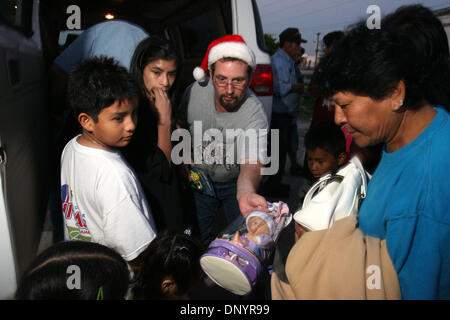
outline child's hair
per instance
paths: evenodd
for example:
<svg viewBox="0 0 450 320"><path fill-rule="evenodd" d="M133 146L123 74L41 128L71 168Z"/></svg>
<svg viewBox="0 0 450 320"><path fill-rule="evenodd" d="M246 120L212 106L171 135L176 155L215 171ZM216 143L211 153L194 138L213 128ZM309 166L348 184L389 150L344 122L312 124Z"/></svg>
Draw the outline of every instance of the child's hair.
<svg viewBox="0 0 450 320"><path fill-rule="evenodd" d="M316 148L320 148L326 151L331 154L337 158L340 154L346 152L346 141L345 136L341 129L333 122L327 121L318 123L309 129L304 138L305 148L308 150L315 150Z"/></svg>
<svg viewBox="0 0 450 320"><path fill-rule="evenodd" d="M169 41L159 36L153 35L143 40L142 40L136 48L131 61L130 72L133 76L141 91L141 93L145 98L146 94L146 90L143 78L144 68L153 61L160 59L168 61L173 60L178 65L179 58L177 53Z"/></svg>
<svg viewBox="0 0 450 320"><path fill-rule="evenodd" d="M326 47L328 48L335 45L339 41L344 37L344 32L342 31L334 31L325 35L322 40L325 46Z"/></svg>
<svg viewBox="0 0 450 320"><path fill-rule="evenodd" d="M100 244L80 241L70 241L57 243L44 251L35 259L24 274L16 292L15 298L19 300L81 300L112 299L116 300L125 298L129 284L130 276L128 266L124 259L113 250Z"/></svg>
<svg viewBox="0 0 450 320"><path fill-rule="evenodd" d="M82 61L74 67L69 77L68 88L68 93L70 104L74 112L76 117L81 113L85 113L92 117L94 121L98 121L98 115L102 109L109 107L116 101L122 102L126 99L131 99L139 96L139 90L135 82L132 77L124 67L120 66L115 59L102 56L87 59Z"/></svg>
<svg viewBox="0 0 450 320"><path fill-rule="evenodd" d="M203 246L196 239L184 234L167 231L160 234L152 241L143 254L142 267L133 290L134 299L163 299L167 298L162 290L161 285L164 279L171 278L176 284L178 297L184 296L195 283L199 280L201 271L200 262L200 258L203 252Z"/></svg>

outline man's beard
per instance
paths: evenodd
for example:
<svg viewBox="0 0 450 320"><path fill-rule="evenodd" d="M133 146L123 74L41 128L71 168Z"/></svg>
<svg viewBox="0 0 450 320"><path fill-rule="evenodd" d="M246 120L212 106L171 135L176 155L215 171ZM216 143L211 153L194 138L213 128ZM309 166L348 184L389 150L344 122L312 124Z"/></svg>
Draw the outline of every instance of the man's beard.
<svg viewBox="0 0 450 320"><path fill-rule="evenodd" d="M240 102L241 101L237 98L239 97L233 94L231 95L229 95L224 94L219 96L219 102L221 106L229 112L232 112L237 110L239 106ZM229 102L225 101L223 97L232 98L234 99Z"/></svg>

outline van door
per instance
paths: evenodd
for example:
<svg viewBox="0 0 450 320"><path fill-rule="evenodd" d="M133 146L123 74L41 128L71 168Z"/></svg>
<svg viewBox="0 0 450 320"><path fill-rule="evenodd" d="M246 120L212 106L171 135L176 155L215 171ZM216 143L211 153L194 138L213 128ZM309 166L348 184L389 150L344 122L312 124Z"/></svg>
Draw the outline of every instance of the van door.
<svg viewBox="0 0 450 320"><path fill-rule="evenodd" d="M48 177L47 118L46 98L47 94L44 62L41 51L38 23L38 1L28 0L19 1L1 1L0 8L0 175L0 251L2 255L0 259L0 299L8 299L15 293L18 279L36 255L45 216L48 192Z"/></svg>

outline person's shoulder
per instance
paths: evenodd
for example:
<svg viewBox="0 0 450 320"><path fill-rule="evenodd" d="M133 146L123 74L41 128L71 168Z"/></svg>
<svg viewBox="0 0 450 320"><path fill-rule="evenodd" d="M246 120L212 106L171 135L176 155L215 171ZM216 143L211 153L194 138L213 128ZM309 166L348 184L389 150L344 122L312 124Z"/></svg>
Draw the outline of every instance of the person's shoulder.
<svg viewBox="0 0 450 320"><path fill-rule="evenodd" d="M443 153L450 154L450 150L447 146L450 139L450 114L445 108L441 107L436 107L437 113L434 120L431 125L433 126L431 133L431 141L433 148L433 152Z"/></svg>
<svg viewBox="0 0 450 320"><path fill-rule="evenodd" d="M266 118L262 102L259 99L250 88L247 96L246 100L243 105L243 110L245 110L249 113L253 114L254 116L258 116Z"/></svg>
<svg viewBox="0 0 450 320"><path fill-rule="evenodd" d="M198 104L199 101L202 101L202 103L208 102L213 103L212 98L214 94L214 89L210 82L209 76L205 80L201 81L195 81L188 86L185 90L183 95L183 99L185 103L195 101L193 107L198 107L202 109Z"/></svg>
<svg viewBox="0 0 450 320"><path fill-rule="evenodd" d="M135 24L122 20L115 20L111 21L107 21L99 23L86 30L88 32L109 32L107 31L116 32L124 32L139 33L143 33L147 34L147 32L141 27Z"/></svg>
<svg viewBox="0 0 450 320"><path fill-rule="evenodd" d="M208 77L201 81L195 81L190 84L186 89L186 91L196 91L203 92L209 90L209 91L213 90L213 87L211 83L210 82L210 78Z"/></svg>

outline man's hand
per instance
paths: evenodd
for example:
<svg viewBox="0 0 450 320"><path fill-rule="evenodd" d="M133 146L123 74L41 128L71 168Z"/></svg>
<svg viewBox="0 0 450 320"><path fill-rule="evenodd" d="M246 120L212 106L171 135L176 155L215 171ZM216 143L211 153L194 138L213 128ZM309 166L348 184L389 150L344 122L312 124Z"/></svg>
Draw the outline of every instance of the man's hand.
<svg viewBox="0 0 450 320"><path fill-rule="evenodd" d="M240 165L240 172L237 183L237 195L236 195L241 213L244 217L248 216L252 211L259 210L266 212L268 212L268 208L266 199L260 195L256 193L257 188L261 180L261 171L262 165L258 160L258 163L256 164L245 163Z"/></svg>
<svg viewBox="0 0 450 320"><path fill-rule="evenodd" d="M259 211L268 212L268 207L266 199L264 197L253 192L249 192L241 195L239 193L237 196L239 207L242 215L243 215L245 219L251 212L255 211Z"/></svg>

